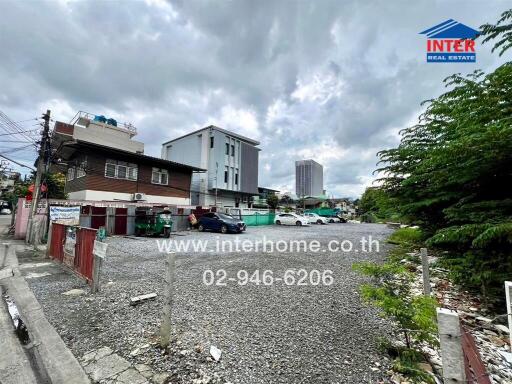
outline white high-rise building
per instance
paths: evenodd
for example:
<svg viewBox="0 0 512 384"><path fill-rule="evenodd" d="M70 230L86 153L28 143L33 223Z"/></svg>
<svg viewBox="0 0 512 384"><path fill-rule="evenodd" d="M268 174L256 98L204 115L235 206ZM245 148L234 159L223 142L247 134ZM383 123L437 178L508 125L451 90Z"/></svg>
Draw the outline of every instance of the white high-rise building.
<svg viewBox="0 0 512 384"><path fill-rule="evenodd" d="M301 160L295 162L296 170L296 193L299 198L309 196L318 196L323 195L324 191L323 184L323 166L310 158L309 160Z"/></svg>

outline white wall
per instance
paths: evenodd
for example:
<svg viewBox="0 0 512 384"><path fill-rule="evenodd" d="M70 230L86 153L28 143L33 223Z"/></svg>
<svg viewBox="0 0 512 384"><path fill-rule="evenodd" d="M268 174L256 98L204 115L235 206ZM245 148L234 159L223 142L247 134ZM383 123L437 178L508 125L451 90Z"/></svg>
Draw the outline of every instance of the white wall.
<svg viewBox="0 0 512 384"><path fill-rule="evenodd" d="M69 192L69 199L74 200L110 201L120 200L127 201L132 201L133 194L129 193L109 192L105 191L87 190L83 190L76 192ZM152 203L158 203L174 205L190 205L190 198L169 197L165 196L150 195L146 195L147 200L143 202Z"/></svg>
<svg viewBox="0 0 512 384"><path fill-rule="evenodd" d="M130 139L129 134L119 129L115 129L115 127L109 127L91 122L86 128L75 125L74 128L73 138L97 144L111 147L122 150L138 153L144 153L144 143Z"/></svg>

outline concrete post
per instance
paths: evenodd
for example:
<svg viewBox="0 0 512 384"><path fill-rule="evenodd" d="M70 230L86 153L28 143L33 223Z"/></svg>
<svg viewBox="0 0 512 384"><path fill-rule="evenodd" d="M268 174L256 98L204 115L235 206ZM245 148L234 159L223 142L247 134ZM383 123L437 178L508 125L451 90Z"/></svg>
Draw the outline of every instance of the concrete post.
<svg viewBox="0 0 512 384"><path fill-rule="evenodd" d="M431 292L430 282L429 269L428 257L428 253L426 248L421 248L420 250L422 263L423 285L423 292L425 296L430 296Z"/></svg>
<svg viewBox="0 0 512 384"><path fill-rule="evenodd" d="M444 308L437 308L437 315L442 362L444 384L457 384L466 382L465 371L464 358L462 346L462 339L459 315L454 311Z"/></svg>
<svg viewBox="0 0 512 384"><path fill-rule="evenodd" d="M9 244L7 243L3 243L1 247L0 256L0 269L4 267L5 263L6 263L8 250Z"/></svg>
<svg viewBox="0 0 512 384"><path fill-rule="evenodd" d="M511 352L512 350L512 282L510 281L506 281L505 284L506 301L507 309L508 320L509 332L509 339L511 346Z"/></svg>
<svg viewBox="0 0 512 384"><path fill-rule="evenodd" d="M169 344L170 340L171 328L171 322L172 310L174 291L175 269L175 252L168 252L166 260L166 271L164 291L164 303L162 316L162 320L160 330L160 344L161 348L166 348Z"/></svg>
<svg viewBox="0 0 512 384"><path fill-rule="evenodd" d="M95 293L99 291L100 289L100 281L101 269L103 261L103 257L100 256L96 254L93 254L94 259L93 266L93 272L91 289L91 293Z"/></svg>

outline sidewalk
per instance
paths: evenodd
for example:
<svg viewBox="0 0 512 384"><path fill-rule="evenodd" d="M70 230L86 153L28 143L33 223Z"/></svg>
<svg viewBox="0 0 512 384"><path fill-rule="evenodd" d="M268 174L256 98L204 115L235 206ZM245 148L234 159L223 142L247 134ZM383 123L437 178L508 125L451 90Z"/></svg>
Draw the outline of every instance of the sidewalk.
<svg viewBox="0 0 512 384"><path fill-rule="evenodd" d="M7 249L1 244L0 250L0 271L0 291L1 295L0 316L0 340L2 340L2 352L0 356L0 382L4 384L27 383L42 383L63 384L67 383L86 384L91 382L79 363L47 320L40 305L33 294L24 278L20 273L16 251L27 248L23 241L7 239L5 235L5 224L0 222L0 243L6 243L10 245ZM21 318L27 329L30 341L25 345L19 340L14 330L14 326L4 296L8 295L14 302Z"/></svg>

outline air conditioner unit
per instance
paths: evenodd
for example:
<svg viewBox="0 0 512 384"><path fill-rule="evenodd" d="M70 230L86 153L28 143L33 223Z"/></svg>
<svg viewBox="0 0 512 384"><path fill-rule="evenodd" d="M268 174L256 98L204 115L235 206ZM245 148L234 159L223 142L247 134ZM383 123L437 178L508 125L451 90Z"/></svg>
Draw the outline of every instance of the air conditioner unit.
<svg viewBox="0 0 512 384"><path fill-rule="evenodd" d="M147 199L145 193L134 193L133 196L133 200L136 201L146 201Z"/></svg>

